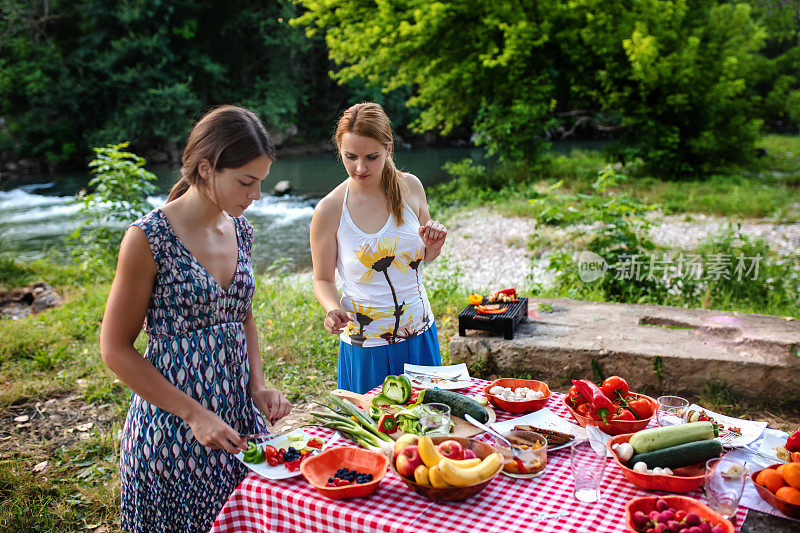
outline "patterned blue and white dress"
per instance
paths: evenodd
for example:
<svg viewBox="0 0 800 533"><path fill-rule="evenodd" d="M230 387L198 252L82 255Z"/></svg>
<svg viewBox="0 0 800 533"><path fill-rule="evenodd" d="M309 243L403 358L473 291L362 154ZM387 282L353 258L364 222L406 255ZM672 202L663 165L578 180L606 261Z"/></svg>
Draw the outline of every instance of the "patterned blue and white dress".
<svg viewBox="0 0 800 533"><path fill-rule="evenodd" d="M249 366L243 322L249 312L254 291L254 278L251 260L252 226L242 217L234 219L238 244L238 259L234 281L227 291L205 270L174 233L164 213L158 208L132 224L144 230L158 269L148 309L145 327L149 340L145 356L167 380L219 416L234 429L243 434L264 431L264 423L248 392ZM123 432L120 455L121 499L121 527L131 532L207 532L226 500L247 473L246 467L225 451L207 448L198 443L186 422L133 394Z"/></svg>

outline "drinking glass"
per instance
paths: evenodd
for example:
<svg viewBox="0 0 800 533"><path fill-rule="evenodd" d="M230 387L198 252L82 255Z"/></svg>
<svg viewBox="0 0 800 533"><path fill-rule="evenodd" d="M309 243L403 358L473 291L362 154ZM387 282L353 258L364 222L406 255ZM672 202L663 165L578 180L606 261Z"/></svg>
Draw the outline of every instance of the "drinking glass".
<svg viewBox="0 0 800 533"><path fill-rule="evenodd" d="M420 421L422 434L432 436L445 436L449 434L451 417L449 405L438 403L431 403L429 404L423 404L420 409Z"/></svg>
<svg viewBox="0 0 800 533"><path fill-rule="evenodd" d="M574 496L579 501L588 503L600 501L600 488L606 463L606 452L605 445L599 441L593 443L589 440L574 442L570 449L571 468L574 479Z"/></svg>
<svg viewBox="0 0 800 533"><path fill-rule="evenodd" d="M657 422L659 426L667 426L680 424L686 422L683 418L684 411L689 404L688 400L677 396L662 396L657 399L658 406L657 417Z"/></svg>
<svg viewBox="0 0 800 533"><path fill-rule="evenodd" d="M727 459L723 457L707 460L704 484L706 495L709 501L709 506L727 519L731 519L735 514L742 496L746 477L745 464L741 461L733 459Z"/></svg>

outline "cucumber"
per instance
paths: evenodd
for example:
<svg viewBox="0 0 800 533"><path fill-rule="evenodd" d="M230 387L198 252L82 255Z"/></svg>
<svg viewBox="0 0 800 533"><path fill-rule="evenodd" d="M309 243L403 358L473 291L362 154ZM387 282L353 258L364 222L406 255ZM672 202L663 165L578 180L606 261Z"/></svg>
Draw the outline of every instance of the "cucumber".
<svg viewBox="0 0 800 533"><path fill-rule="evenodd" d="M719 457L722 451L722 447L721 443L715 440L705 440L681 444L649 452L635 454L628 462L629 465L634 465L638 462L644 462L649 470L657 467L675 469L703 462L711 458Z"/></svg>
<svg viewBox="0 0 800 533"><path fill-rule="evenodd" d="M629 442L633 447L636 453L644 453L696 441L712 439L718 435L718 428L710 422L704 421L677 425L647 429L637 432L630 438Z"/></svg>
<svg viewBox="0 0 800 533"><path fill-rule="evenodd" d="M422 393L422 404L439 403L443 403L450 407L452 416L463 418L465 413L468 413L480 422L487 423L490 418L486 409L473 399L451 391L436 389L425 389Z"/></svg>

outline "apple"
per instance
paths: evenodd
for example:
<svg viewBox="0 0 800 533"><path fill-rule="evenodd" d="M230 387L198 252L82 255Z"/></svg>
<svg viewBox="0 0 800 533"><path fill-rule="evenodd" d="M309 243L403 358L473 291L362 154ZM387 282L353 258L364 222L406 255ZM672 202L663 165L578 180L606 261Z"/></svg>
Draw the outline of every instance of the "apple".
<svg viewBox="0 0 800 533"><path fill-rule="evenodd" d="M446 440L439 444L437 448L440 453L445 457L449 459L456 460L460 460L464 458L464 449L462 445L457 441L453 440Z"/></svg>
<svg viewBox="0 0 800 533"><path fill-rule="evenodd" d="M464 455L463 459L470 459L477 458L477 454L471 449L465 449L464 451Z"/></svg>
<svg viewBox="0 0 800 533"><path fill-rule="evenodd" d="M399 456L403 449L408 446L412 445L416 445L418 443L419 437L411 433L405 433L396 440L394 447L394 455Z"/></svg>
<svg viewBox="0 0 800 533"><path fill-rule="evenodd" d="M423 464L422 460L419 454L419 450L417 445L410 445L405 447L397 457L395 464L398 473L404 477L411 479L414 479L414 472L419 465Z"/></svg>

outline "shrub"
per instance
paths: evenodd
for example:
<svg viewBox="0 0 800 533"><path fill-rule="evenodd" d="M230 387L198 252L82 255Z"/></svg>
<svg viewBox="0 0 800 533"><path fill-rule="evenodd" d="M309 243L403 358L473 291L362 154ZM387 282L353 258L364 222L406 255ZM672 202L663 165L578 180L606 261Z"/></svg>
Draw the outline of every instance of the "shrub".
<svg viewBox="0 0 800 533"><path fill-rule="evenodd" d="M113 270L120 242L128 225L150 211L152 207L147 200L148 196L156 191L155 181L156 176L144 168L146 162L143 157L121 150L128 146L128 142L93 149L97 156L89 164L90 171L96 176L88 183L91 192L82 191L75 201L84 205L79 211L86 219L70 237L78 245L73 254L74 260L82 269L94 271L99 274Z"/></svg>

